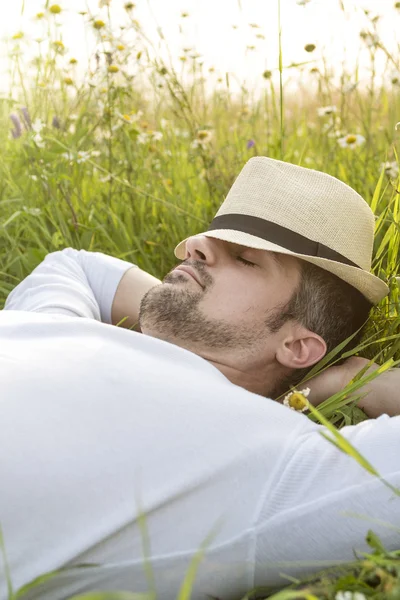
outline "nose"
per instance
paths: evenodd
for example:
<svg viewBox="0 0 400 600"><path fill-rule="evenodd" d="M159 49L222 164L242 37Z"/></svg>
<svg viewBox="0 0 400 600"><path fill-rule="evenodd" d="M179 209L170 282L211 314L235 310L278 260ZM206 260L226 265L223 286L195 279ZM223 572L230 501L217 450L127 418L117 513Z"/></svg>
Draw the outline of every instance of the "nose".
<svg viewBox="0 0 400 600"><path fill-rule="evenodd" d="M189 238L186 242L185 257L184 261L190 261L188 260L205 262L208 264L212 264L215 262L218 249L218 240L202 235L197 235Z"/></svg>

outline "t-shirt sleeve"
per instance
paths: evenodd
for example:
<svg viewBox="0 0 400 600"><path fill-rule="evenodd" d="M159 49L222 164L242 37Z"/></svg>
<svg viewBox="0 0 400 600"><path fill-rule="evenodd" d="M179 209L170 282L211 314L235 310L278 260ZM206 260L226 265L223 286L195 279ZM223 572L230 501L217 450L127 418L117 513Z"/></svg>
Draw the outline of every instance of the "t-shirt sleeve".
<svg viewBox="0 0 400 600"><path fill-rule="evenodd" d="M343 427L340 432L378 472L380 477L370 473L355 460L321 437L321 430L332 435L319 425L294 438L283 463L266 485L260 510L256 518L255 573L254 585L269 584L275 586L287 585L288 581L283 575L299 578L316 572L334 564L355 560L354 551L372 552L366 541L368 530L372 530L389 550L400 548L400 498L392 488L400 489L400 416L391 418L386 414L377 419L367 420L355 426Z"/></svg>
<svg viewBox="0 0 400 600"><path fill-rule="evenodd" d="M20 283L14 288L7 298L4 310L14 310L47 313L89 318L111 324L111 312L113 300L120 281L125 272L136 265L102 253L68 248L47 255L43 261Z"/></svg>

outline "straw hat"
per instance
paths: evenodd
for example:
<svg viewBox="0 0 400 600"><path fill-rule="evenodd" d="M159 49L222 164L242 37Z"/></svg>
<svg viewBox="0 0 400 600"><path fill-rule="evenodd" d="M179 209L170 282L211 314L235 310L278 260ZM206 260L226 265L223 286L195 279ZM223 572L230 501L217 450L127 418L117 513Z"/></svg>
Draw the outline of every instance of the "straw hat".
<svg viewBox="0 0 400 600"><path fill-rule="evenodd" d="M360 195L343 182L325 173L265 157L254 157L248 161L238 176L207 230L202 235L249 247L295 256L331 272L357 289L374 305L389 293L389 288L381 279L370 273L375 223L373 212ZM175 247L175 256L181 260L185 259L186 238Z"/></svg>

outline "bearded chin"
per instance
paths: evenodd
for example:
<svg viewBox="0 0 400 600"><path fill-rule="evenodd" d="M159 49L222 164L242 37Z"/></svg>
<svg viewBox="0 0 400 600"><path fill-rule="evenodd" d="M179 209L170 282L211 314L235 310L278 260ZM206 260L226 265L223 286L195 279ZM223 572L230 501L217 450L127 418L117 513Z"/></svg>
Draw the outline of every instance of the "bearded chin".
<svg viewBox="0 0 400 600"><path fill-rule="evenodd" d="M149 290L142 299L140 306L139 319L139 323L141 330L152 335L166 339L170 337L179 337L184 331L187 326L195 317L198 311L197 306L202 295L176 288L171 285L164 286L157 286ZM158 331L162 336L157 335Z"/></svg>

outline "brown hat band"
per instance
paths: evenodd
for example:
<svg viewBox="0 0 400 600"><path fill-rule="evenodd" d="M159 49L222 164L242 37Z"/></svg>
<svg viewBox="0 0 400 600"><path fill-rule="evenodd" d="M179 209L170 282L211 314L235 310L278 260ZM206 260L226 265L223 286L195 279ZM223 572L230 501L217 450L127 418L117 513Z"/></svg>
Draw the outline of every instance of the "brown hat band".
<svg viewBox="0 0 400 600"><path fill-rule="evenodd" d="M207 231L219 229L229 229L244 232L281 246L293 252L305 255L318 257L331 260L361 269L361 267L334 250L318 242L309 239L293 231L275 223L258 217L241 214L226 214L215 217L212 221Z"/></svg>

